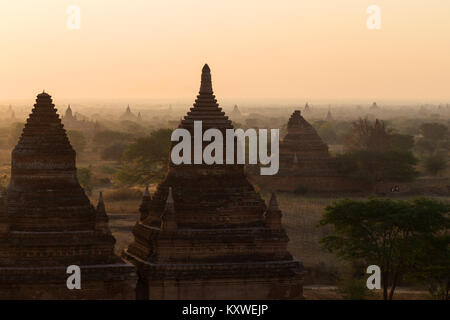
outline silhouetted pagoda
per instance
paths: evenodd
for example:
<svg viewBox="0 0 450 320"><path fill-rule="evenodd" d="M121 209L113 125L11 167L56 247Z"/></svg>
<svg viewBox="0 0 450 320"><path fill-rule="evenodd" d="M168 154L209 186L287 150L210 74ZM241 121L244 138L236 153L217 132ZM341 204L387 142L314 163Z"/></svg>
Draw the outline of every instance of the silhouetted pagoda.
<svg viewBox="0 0 450 320"><path fill-rule="evenodd" d="M11 173L10 183L1 200L0 215L0 299L133 299L136 276L133 266L125 263L113 253L115 240L110 231L103 201L101 195L97 208L93 207L77 179L76 154L69 142L50 95L44 92L39 94L18 143L12 152ZM66 270L69 265L78 265L81 269L81 289L68 290L66 283L68 276Z"/></svg>
<svg viewBox="0 0 450 320"><path fill-rule="evenodd" d="M350 192L359 192L366 186L339 173L337 169L336 158L330 156L327 145L320 137L312 125L305 120L298 109L291 116L287 125L287 133L280 143L279 153L280 167L278 173L272 176L262 176L251 170L252 181L260 185L267 186L271 186L272 190L287 191L321 193Z"/></svg>
<svg viewBox="0 0 450 320"><path fill-rule="evenodd" d="M136 121L137 120L137 116L132 112L130 107L131 106L127 105L126 111L121 115L120 120Z"/></svg>
<svg viewBox="0 0 450 320"><path fill-rule="evenodd" d="M329 173L332 160L329 154L327 145L319 136L313 126L304 119L300 110L296 110L291 116L287 125L287 133L280 144L280 168L290 168L295 167L309 175L319 175Z"/></svg>
<svg viewBox="0 0 450 320"><path fill-rule="evenodd" d="M304 112L306 113L310 113L311 111L311 109L308 103L306 103L304 108Z"/></svg>
<svg viewBox="0 0 450 320"><path fill-rule="evenodd" d="M326 120L326 121L331 122L335 121L334 120L333 115L332 117L331 109L329 109L327 113Z"/></svg>
<svg viewBox="0 0 450 320"><path fill-rule="evenodd" d="M138 298L150 299L302 299L303 266L287 252L288 237L281 225L281 214L274 195L268 208L245 175L243 165L175 165L170 162L167 175L152 197L146 191L140 210L140 218L133 231L136 240L124 251L124 257L138 267ZM178 127L189 130L193 138L194 120L202 120L203 131L215 127L223 132L232 128L232 123L218 105L213 92L209 66L205 65L202 71L200 92L193 106Z"/></svg>
<svg viewBox="0 0 450 320"><path fill-rule="evenodd" d="M67 121L73 121L77 120L75 116L74 116L71 108L69 104L64 116L64 120Z"/></svg>
<svg viewBox="0 0 450 320"><path fill-rule="evenodd" d="M243 118L241 113L237 105L235 105L231 115L231 119L234 121L238 122L244 120L241 118Z"/></svg>

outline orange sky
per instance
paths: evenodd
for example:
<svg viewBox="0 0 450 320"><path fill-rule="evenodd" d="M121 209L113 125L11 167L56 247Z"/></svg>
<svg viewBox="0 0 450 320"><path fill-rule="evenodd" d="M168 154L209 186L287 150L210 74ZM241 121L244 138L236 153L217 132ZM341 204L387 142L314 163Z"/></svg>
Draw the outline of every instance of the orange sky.
<svg viewBox="0 0 450 320"><path fill-rule="evenodd" d="M78 98L138 99L193 99L199 88L201 68L206 61L211 67L215 92L219 99L306 99L311 101L323 99L401 99L450 102L450 1L444 0L217 0L0 0L0 100L18 98L33 99L43 88L59 99ZM372 4L380 5L382 12L382 30L367 30L367 7ZM81 30L68 30L66 9L72 3L81 7Z"/></svg>

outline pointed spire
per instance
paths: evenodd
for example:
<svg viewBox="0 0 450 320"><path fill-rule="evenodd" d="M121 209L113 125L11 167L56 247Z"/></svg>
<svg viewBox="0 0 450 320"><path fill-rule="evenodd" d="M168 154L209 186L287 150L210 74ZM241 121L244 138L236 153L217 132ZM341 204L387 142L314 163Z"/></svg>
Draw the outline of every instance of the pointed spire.
<svg viewBox="0 0 450 320"><path fill-rule="evenodd" d="M98 201L97 208L96 208L98 213L106 213L105 206L102 193L100 190L99 194L99 198Z"/></svg>
<svg viewBox="0 0 450 320"><path fill-rule="evenodd" d="M166 201L165 210L167 211L174 212L174 201L172 191L172 187L169 187L168 195Z"/></svg>
<svg viewBox="0 0 450 320"><path fill-rule="evenodd" d="M141 204L139 208L140 216L140 221L142 221L146 219L149 216L150 212L150 208L151 196L149 190L148 185L146 185Z"/></svg>
<svg viewBox="0 0 450 320"><path fill-rule="evenodd" d="M201 81L200 94L211 94L213 93L211 75L209 65L205 64L202 70Z"/></svg>
<svg viewBox="0 0 450 320"><path fill-rule="evenodd" d="M175 214L174 201L172 193L172 187L169 187L168 195L167 197L164 211L162 215L161 228L163 230L167 230L171 231L177 229L177 225L176 218Z"/></svg>
<svg viewBox="0 0 450 320"><path fill-rule="evenodd" d="M147 197L150 198L149 185L147 184L145 189L143 197Z"/></svg>
<svg viewBox="0 0 450 320"><path fill-rule="evenodd" d="M95 229L101 233L110 234L111 232L108 225L108 217L106 213L105 204L104 204L102 192L100 190L99 195L98 203L96 209Z"/></svg>
<svg viewBox="0 0 450 320"><path fill-rule="evenodd" d="M282 215L282 213L279 207L277 199L275 192L272 192L271 199L270 199L268 208L266 212L265 219L266 217L266 224L270 229L274 230L278 230L282 229L281 221Z"/></svg>
<svg viewBox="0 0 450 320"><path fill-rule="evenodd" d="M270 201L269 202L269 210L273 210L277 211L281 210L279 208L277 199L276 194L275 192L272 192Z"/></svg>
<svg viewBox="0 0 450 320"><path fill-rule="evenodd" d="M294 157L293 162L295 165L298 164L298 160L297 155L298 154L294 153Z"/></svg>

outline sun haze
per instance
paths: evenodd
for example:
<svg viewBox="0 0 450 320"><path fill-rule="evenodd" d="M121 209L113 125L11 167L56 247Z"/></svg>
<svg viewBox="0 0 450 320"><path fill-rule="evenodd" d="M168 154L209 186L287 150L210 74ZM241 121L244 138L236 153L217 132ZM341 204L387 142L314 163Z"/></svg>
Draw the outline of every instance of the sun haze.
<svg viewBox="0 0 450 320"><path fill-rule="evenodd" d="M44 88L61 98L107 98L111 99L190 98L198 91L199 70L206 61L211 67L215 92L223 99L301 99L387 99L448 100L450 84L450 2L435 0L377 0L373 1L335 0L308 1L226 0L153 0L113 0L23 0L0 2L0 36L2 43L0 54L0 100L20 98L31 99ZM381 30L369 30L365 22L370 15L366 10L373 3L381 8ZM79 5L81 21L80 30L71 30L66 27L69 15L66 11L70 5Z"/></svg>

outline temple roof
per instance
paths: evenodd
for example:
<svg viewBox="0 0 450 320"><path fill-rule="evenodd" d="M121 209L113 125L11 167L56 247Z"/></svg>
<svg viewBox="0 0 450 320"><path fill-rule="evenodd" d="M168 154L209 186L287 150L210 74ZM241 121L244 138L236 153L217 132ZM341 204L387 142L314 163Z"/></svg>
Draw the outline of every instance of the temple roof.
<svg viewBox="0 0 450 320"><path fill-rule="evenodd" d="M213 92L211 76L209 65L205 64L202 70L200 91L193 106L184 118L179 127L188 129L189 130L193 130L193 122L201 119L204 130L211 128L223 129L233 128L232 123L219 106Z"/></svg>

